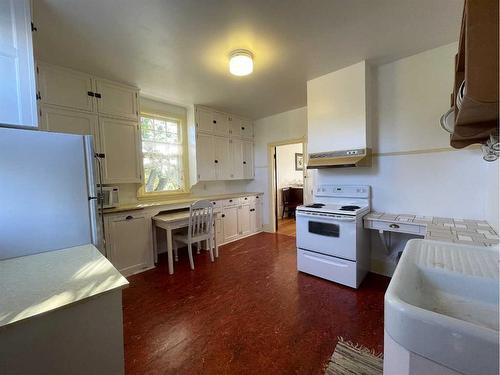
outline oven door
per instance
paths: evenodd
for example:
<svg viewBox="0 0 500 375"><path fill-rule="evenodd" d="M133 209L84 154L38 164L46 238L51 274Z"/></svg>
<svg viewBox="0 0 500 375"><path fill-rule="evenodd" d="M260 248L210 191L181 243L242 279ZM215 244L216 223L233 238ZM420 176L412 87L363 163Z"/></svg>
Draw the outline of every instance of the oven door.
<svg viewBox="0 0 500 375"><path fill-rule="evenodd" d="M298 248L354 261L356 260L356 217L347 215L328 214L297 211L296 215L297 221L297 228L296 232Z"/></svg>

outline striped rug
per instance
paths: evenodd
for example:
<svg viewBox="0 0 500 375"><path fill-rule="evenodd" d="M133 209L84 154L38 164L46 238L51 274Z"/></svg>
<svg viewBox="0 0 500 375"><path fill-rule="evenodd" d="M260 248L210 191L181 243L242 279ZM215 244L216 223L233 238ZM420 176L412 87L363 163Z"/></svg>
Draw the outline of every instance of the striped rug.
<svg viewBox="0 0 500 375"><path fill-rule="evenodd" d="M360 345L347 342L341 337L339 337L335 350L326 368L325 375L383 375L383 356L374 352L374 351Z"/></svg>

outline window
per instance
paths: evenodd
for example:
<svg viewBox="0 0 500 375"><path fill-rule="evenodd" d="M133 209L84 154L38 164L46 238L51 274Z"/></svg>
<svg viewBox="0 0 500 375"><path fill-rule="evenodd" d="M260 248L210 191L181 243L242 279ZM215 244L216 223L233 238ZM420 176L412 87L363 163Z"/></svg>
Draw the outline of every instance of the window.
<svg viewBox="0 0 500 375"><path fill-rule="evenodd" d="M184 141L182 121L179 119L147 114L141 114L141 127L142 143L143 163L145 180L142 190L142 195L167 193L172 192L184 192L185 188Z"/></svg>

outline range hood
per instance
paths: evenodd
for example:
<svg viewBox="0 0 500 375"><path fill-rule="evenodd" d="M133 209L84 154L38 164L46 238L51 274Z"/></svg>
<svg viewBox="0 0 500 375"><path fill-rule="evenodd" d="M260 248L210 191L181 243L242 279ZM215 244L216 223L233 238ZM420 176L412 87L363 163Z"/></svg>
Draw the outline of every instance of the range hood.
<svg viewBox="0 0 500 375"><path fill-rule="evenodd" d="M314 79L307 82L308 153L307 169L351 167L371 167L370 102L370 70L367 62L363 61Z"/></svg>
<svg viewBox="0 0 500 375"><path fill-rule="evenodd" d="M338 151L314 153L310 153L308 162L307 169L332 168L352 167L371 166L371 149L365 149L361 149Z"/></svg>

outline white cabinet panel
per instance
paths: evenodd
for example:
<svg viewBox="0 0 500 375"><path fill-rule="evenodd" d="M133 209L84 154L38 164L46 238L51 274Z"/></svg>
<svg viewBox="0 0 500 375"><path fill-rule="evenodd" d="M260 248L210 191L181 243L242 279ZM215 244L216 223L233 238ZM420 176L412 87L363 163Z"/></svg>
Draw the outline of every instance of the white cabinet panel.
<svg viewBox="0 0 500 375"><path fill-rule="evenodd" d="M247 139L253 139L254 134L253 133L253 125L252 121L244 119L243 119L240 124L240 133L242 138Z"/></svg>
<svg viewBox="0 0 500 375"><path fill-rule="evenodd" d="M243 152L243 141L239 139L230 139L231 148L232 170L230 175L232 179L243 179L244 175Z"/></svg>
<svg viewBox="0 0 500 375"><path fill-rule="evenodd" d="M218 244L219 245L225 242L224 240L223 221L223 220L220 213L216 218L215 221L215 231L216 237Z"/></svg>
<svg viewBox="0 0 500 375"><path fill-rule="evenodd" d="M141 183L141 169L139 160L141 153L139 145L138 126L136 121L119 120L100 116L99 120L100 126L100 136L102 152L106 155L103 160L104 168L104 183Z"/></svg>
<svg viewBox="0 0 500 375"><path fill-rule="evenodd" d="M228 115L224 113L220 112L215 112L214 110L213 115L213 132L215 135L228 136L230 135L229 130L229 126Z"/></svg>
<svg viewBox="0 0 500 375"><path fill-rule="evenodd" d="M238 238L239 237L238 222L238 206L233 206L229 207L225 207L222 212L223 212L222 217L224 236L224 243L229 242Z"/></svg>
<svg viewBox="0 0 500 375"><path fill-rule="evenodd" d="M209 181L216 180L215 156L214 139L212 135L200 133L197 136L197 152L196 156L197 162L197 175L199 181Z"/></svg>
<svg viewBox="0 0 500 375"><path fill-rule="evenodd" d="M108 238L107 245L108 257L114 266L125 275L129 275L149 267L151 263L152 255L150 218L143 215L138 215L132 214L111 218L108 220L107 233Z"/></svg>
<svg viewBox="0 0 500 375"><path fill-rule="evenodd" d="M244 236L250 234L252 231L251 219L250 210L250 205L251 204L247 203L238 207L238 231L240 236Z"/></svg>
<svg viewBox="0 0 500 375"><path fill-rule="evenodd" d="M41 105L40 112L41 117L40 122L41 129L48 131L84 135L93 135L94 139L94 148L96 152L100 152L99 134L98 125L98 117L96 114L70 110L55 106L45 105Z"/></svg>
<svg viewBox="0 0 500 375"><path fill-rule="evenodd" d="M0 124L29 126L38 127L38 120L36 104L35 75L31 29L30 0L0 0L0 120Z"/></svg>
<svg viewBox="0 0 500 375"><path fill-rule="evenodd" d="M240 138L245 139L253 139L253 125L252 121L238 117L233 115L229 115L230 131L232 137Z"/></svg>
<svg viewBox="0 0 500 375"><path fill-rule="evenodd" d="M231 174L232 165L230 147L230 139L225 137L214 136L215 163L216 175L216 180L227 180L231 179Z"/></svg>
<svg viewBox="0 0 500 375"><path fill-rule="evenodd" d="M209 133L213 133L213 120L212 111L201 108L197 108L196 111L196 118L197 130L200 132Z"/></svg>
<svg viewBox="0 0 500 375"><path fill-rule="evenodd" d="M242 146L243 152L243 178L246 179L253 179L254 177L254 146L252 141L244 141Z"/></svg>
<svg viewBox="0 0 500 375"><path fill-rule="evenodd" d="M255 205L255 231L257 232L262 230L263 228L263 208L262 210L263 204L262 197L257 195Z"/></svg>
<svg viewBox="0 0 500 375"><path fill-rule="evenodd" d="M96 82L96 96L98 112L106 115L123 117L137 120L138 116L138 90L132 88L128 86L105 80L97 79Z"/></svg>
<svg viewBox="0 0 500 375"><path fill-rule="evenodd" d="M41 98L41 103L62 106L68 108L89 111L94 111L93 81L90 75L63 68L45 64L39 63L37 68L38 70L38 86Z"/></svg>

